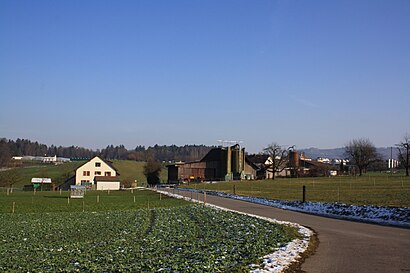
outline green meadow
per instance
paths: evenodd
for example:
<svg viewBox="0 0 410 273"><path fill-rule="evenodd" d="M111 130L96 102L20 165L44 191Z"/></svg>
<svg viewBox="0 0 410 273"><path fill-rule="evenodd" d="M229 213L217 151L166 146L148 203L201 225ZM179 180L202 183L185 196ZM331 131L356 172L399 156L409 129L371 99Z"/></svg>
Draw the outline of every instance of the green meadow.
<svg viewBox="0 0 410 273"><path fill-rule="evenodd" d="M368 173L361 176L315 177L303 178L277 178L273 180L242 181L232 182L201 183L197 184L183 185L183 187L190 187L198 189L210 190L249 196L262 197L271 199L286 200L302 200L302 187L306 187L306 201L337 203L338 202L347 204L366 205L391 206L398 207L410 207L410 177L403 176L403 173L394 174L372 173Z"/></svg>
<svg viewBox="0 0 410 273"><path fill-rule="evenodd" d="M59 165L45 164L34 164L7 171L0 172L0 180L11 172L16 172L18 176L13 186L13 188L21 189L25 185L31 184L31 178L36 177L48 177L58 184L62 183L68 178L75 175L75 169L86 162L84 161L73 161L75 162L70 162ZM143 169L145 162L125 160L113 160L113 165L120 173L120 180L123 181L127 180L133 182L137 179L138 186L146 186L146 179L143 173ZM160 180L165 183L167 179L167 168L164 167L160 174ZM1 181L0 182L0 187L6 187L6 185L2 185Z"/></svg>
<svg viewBox="0 0 410 273"><path fill-rule="evenodd" d="M190 204L187 202L176 199L148 190L135 189L124 191L87 191L83 199L69 199L69 191L56 192L48 191L26 192L17 191L9 192L0 192L0 213L12 213L14 208L14 213L28 213L51 212L81 212L86 211L90 212L101 211L121 211L152 208L162 208L180 206Z"/></svg>

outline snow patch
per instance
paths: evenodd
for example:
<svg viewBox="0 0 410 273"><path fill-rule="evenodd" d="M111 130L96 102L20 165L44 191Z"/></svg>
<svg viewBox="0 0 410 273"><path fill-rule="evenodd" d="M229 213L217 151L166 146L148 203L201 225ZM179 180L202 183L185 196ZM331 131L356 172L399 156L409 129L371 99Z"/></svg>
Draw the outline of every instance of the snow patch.
<svg viewBox="0 0 410 273"><path fill-rule="evenodd" d="M366 206L361 206L338 203L303 202L299 201L274 200L265 198L246 196L236 195L227 193L211 191L206 191L206 195L211 195L245 201L265 205L282 209L307 213L326 217L364 222L403 227L410 227L410 208L406 207L402 208L392 207ZM199 190L180 188L178 190L198 192L204 192L203 190Z"/></svg>

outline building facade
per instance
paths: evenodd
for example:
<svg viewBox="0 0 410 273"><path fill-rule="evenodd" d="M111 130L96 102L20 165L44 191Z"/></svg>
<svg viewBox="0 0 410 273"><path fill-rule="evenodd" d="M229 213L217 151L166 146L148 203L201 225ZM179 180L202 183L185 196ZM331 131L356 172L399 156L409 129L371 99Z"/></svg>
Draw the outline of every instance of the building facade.
<svg viewBox="0 0 410 273"><path fill-rule="evenodd" d="M96 184L95 177L115 177L119 176L118 171L108 162L102 159L98 156L96 156L90 160L77 168L75 178L75 185L92 185Z"/></svg>

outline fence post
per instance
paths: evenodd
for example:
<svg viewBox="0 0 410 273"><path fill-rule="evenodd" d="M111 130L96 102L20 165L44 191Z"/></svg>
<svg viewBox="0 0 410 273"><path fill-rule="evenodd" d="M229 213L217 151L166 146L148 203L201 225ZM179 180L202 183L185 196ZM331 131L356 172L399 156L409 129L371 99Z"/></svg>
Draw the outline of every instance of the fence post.
<svg viewBox="0 0 410 273"><path fill-rule="evenodd" d="M12 212L14 215L15 209L15 202L13 202L12 208Z"/></svg>
<svg viewBox="0 0 410 273"><path fill-rule="evenodd" d="M303 195L302 202L304 203L306 200L306 187L304 184L302 190L303 191Z"/></svg>
<svg viewBox="0 0 410 273"><path fill-rule="evenodd" d="M340 202L340 187L338 187L337 195L338 197L338 202Z"/></svg>
<svg viewBox="0 0 410 273"><path fill-rule="evenodd" d="M235 196L236 192L236 185L234 183L233 188L233 193Z"/></svg>
<svg viewBox="0 0 410 273"><path fill-rule="evenodd" d="M206 204L206 192L204 192L204 198L203 196L204 200L204 207Z"/></svg>

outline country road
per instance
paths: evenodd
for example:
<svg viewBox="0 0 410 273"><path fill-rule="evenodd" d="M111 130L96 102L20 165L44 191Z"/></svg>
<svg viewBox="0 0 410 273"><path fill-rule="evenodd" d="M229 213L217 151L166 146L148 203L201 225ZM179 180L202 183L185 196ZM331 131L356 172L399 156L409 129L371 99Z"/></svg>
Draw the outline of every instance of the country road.
<svg viewBox="0 0 410 273"><path fill-rule="evenodd" d="M253 214L285 221L295 222L307 227L309 227L316 231L320 242L315 254L306 259L301 268L305 272L312 273L321 272L334 273L338 272L343 273L356 272L360 273L367 272L382 272L386 273L401 272L410 272L410 229L382 226L328 218L274 208L267 206L231 199L207 195L207 203L234 210ZM191 197L191 193L176 190L175 193ZM196 198L198 194L194 193L192 197ZM200 200L203 199L202 195L198 195Z"/></svg>

